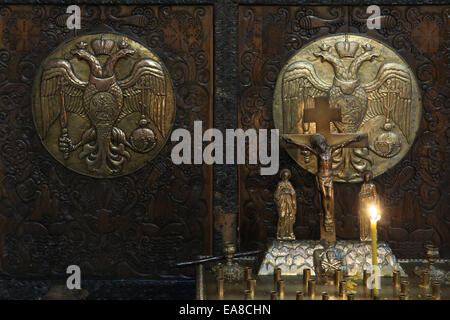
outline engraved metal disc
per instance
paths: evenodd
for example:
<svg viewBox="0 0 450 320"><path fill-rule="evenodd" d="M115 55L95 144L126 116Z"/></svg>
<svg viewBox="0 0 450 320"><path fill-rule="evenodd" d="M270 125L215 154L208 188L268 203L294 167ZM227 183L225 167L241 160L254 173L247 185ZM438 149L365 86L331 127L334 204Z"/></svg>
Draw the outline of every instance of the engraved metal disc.
<svg viewBox="0 0 450 320"><path fill-rule="evenodd" d="M53 157L65 166L81 174L100 178L120 176L133 172L155 157L166 143L173 125L175 113L175 99L171 80L168 72L161 60L147 47L124 35L109 33L100 33L81 36L62 44L43 61L34 82L33 91L33 116L36 129L43 144Z"/></svg>
<svg viewBox="0 0 450 320"><path fill-rule="evenodd" d="M333 167L334 181L347 182L362 182L362 171L372 170L374 176L378 176L394 166L405 156L413 143L420 125L422 106L421 96L415 76L406 62L392 49L380 41L361 35L350 34L323 37L306 45L295 54L282 69L278 77L274 95L273 112L275 127L280 130L280 134L309 134L316 133L316 122L303 122L304 109L315 108L315 98L328 96L329 108L340 108L341 121L330 122L329 133L368 133L369 148L351 148L337 150L333 155ZM301 166L315 175L317 171L317 161L314 155L298 149L287 149L288 154Z"/></svg>

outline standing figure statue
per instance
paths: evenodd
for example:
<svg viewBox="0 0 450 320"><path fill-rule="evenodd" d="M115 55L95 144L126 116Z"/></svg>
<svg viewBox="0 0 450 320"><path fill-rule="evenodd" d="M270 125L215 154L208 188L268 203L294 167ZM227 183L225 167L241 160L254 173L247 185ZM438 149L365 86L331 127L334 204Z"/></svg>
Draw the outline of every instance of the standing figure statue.
<svg viewBox="0 0 450 320"><path fill-rule="evenodd" d="M334 205L333 168L332 170L333 158L333 153L337 150L345 147L351 143L361 141L363 137L359 135L354 138L345 141L336 145L329 146L324 136L320 133L316 133L310 137L311 146L296 142L289 138L283 137L283 140L287 143L293 144L302 149L309 151L317 157L318 165L318 170L316 179L321 198L321 237L328 241L335 241Z"/></svg>
<svg viewBox="0 0 450 320"><path fill-rule="evenodd" d="M372 171L368 170L363 172L363 177L364 181L362 185L361 189L359 193L359 206L358 210L360 229L360 241L371 241L370 230L370 222L369 211L371 206L378 206L379 200L376 190L376 186L372 181L373 176Z"/></svg>
<svg viewBox="0 0 450 320"><path fill-rule="evenodd" d="M296 193L292 185L288 179L291 177L291 173L289 169L283 169L280 174L281 181L278 183L277 188L274 194L276 204L278 213L277 238L279 240L295 240L295 236L293 230L293 226L295 222L297 206L296 199Z"/></svg>

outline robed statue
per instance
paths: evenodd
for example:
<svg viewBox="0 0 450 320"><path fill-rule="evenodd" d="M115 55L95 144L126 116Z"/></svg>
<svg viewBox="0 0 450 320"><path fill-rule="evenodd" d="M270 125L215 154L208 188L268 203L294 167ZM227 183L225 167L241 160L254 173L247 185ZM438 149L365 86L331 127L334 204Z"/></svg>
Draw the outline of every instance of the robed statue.
<svg viewBox="0 0 450 320"><path fill-rule="evenodd" d="M371 241L370 230L370 222L369 211L371 206L377 207L379 204L379 199L376 191L376 187L372 180L373 176L372 171L368 170L363 173L363 183L359 195L359 206L358 210L360 230L360 241Z"/></svg>
<svg viewBox="0 0 450 320"><path fill-rule="evenodd" d="M280 174L281 181L278 184L274 196L277 208L278 215L277 236L277 240L295 240L295 236L293 230L293 226L295 222L297 206L296 199L296 193L292 185L289 180L291 176L291 172L287 169L283 169Z"/></svg>

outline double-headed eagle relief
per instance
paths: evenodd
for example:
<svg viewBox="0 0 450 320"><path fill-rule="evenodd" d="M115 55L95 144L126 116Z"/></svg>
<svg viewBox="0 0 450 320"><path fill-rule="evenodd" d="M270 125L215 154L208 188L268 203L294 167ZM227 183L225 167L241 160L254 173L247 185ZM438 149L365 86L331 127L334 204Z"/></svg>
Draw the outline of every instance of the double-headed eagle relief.
<svg viewBox="0 0 450 320"><path fill-rule="evenodd" d="M35 124L42 141L53 156L65 165L77 172L96 177L110 177L124 174L134 171L156 155L167 140L173 122L175 109L173 89L168 73L159 59L147 48L133 40L121 35L113 34L96 34L79 37L61 46L45 60L36 79L33 96L34 100L33 109Z"/></svg>
<svg viewBox="0 0 450 320"><path fill-rule="evenodd" d="M324 125L329 133L349 134L354 133L368 134L368 147L340 148L333 153L334 181L358 182L362 180L362 172L369 169L377 176L396 164L406 153L411 145L420 124L421 110L421 103L419 91L414 75L402 58L391 49L382 43L367 37L350 34L324 37L307 45L296 53L283 68L278 78L274 99L274 119L276 128L283 134L315 134L319 126L323 131ZM317 159L307 151L290 149L289 153L300 165L313 173L317 173ZM338 118L320 112L329 112L322 108L315 109L315 100L321 97L327 97L330 112L337 108L340 112ZM318 124L320 117L332 120L324 124Z"/></svg>

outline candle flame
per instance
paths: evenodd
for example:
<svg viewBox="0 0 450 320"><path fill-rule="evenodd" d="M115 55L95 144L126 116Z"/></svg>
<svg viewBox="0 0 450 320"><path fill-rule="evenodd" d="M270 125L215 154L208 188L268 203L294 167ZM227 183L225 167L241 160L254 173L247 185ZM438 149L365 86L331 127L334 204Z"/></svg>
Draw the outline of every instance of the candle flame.
<svg viewBox="0 0 450 320"><path fill-rule="evenodd" d="M375 206L371 206L369 209L369 213L371 222L374 223L380 220L381 217L378 213L378 211L376 207Z"/></svg>

